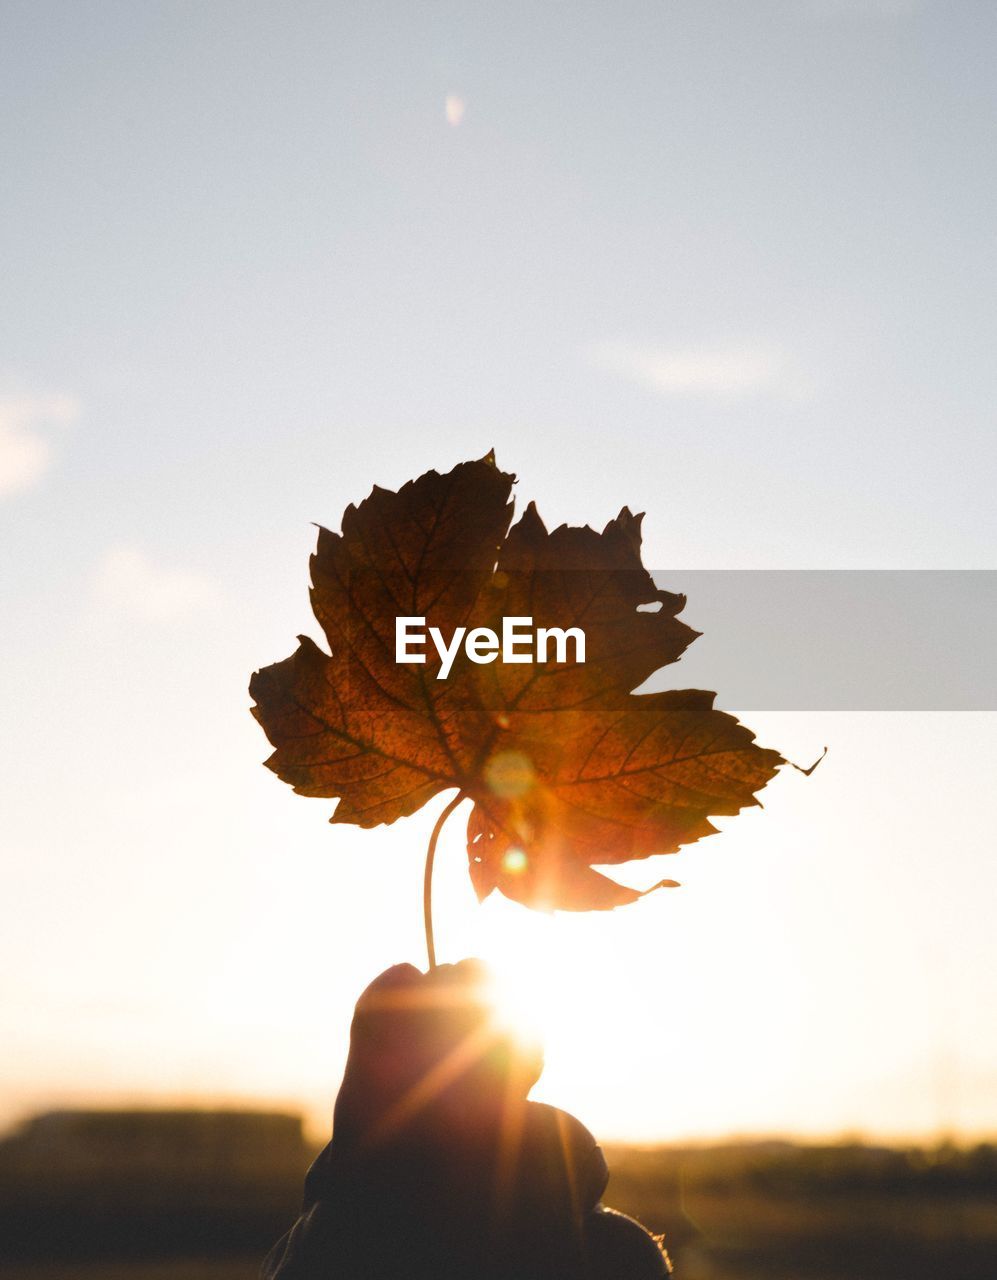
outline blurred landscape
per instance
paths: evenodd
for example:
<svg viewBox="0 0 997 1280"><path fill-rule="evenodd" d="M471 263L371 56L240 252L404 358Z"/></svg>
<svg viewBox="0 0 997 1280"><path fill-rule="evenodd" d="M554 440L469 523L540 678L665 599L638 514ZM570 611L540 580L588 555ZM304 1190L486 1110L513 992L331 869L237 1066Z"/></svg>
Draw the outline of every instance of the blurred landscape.
<svg viewBox="0 0 997 1280"><path fill-rule="evenodd" d="M884 1148L855 1142L821 1146L772 1141L703 1146L606 1147L612 1175L606 1200L664 1235L679 1276L687 1280L991 1280L997 1277L997 1145ZM297 1115L232 1111L63 1111L34 1116L0 1143L0 1265L10 1280L253 1280L261 1257L297 1214L303 1174L314 1153Z"/></svg>

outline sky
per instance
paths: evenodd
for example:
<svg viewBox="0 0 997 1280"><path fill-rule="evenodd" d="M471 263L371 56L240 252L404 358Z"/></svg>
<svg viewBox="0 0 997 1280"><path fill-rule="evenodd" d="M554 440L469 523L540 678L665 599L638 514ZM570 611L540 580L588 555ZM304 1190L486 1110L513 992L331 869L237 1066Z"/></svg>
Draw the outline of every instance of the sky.
<svg viewBox="0 0 997 1280"><path fill-rule="evenodd" d="M370 491L494 450L548 522L605 524L624 504L645 512L645 563L656 569L997 568L993 121L997 8L984 0L682 0L484 5L0 0L0 599L0 1124L50 1105L191 1102L303 1107L319 1131L329 1118L355 995L387 963L421 959L422 852L438 805L390 829L329 828L330 802L299 799L260 766L268 748L248 713L247 677L317 631L307 604L307 560L316 531ZM436 927L443 959L479 952L538 992L547 1009L548 1067L538 1095L575 1110L600 1138L660 1139L764 1133L966 1138L997 1131L993 823L995 713L779 712L735 707L764 742L799 760L832 750L813 779L780 774L764 802L697 848L633 869L634 884L674 874L684 887L607 916L541 918L503 901L473 902L457 819L441 843Z"/></svg>

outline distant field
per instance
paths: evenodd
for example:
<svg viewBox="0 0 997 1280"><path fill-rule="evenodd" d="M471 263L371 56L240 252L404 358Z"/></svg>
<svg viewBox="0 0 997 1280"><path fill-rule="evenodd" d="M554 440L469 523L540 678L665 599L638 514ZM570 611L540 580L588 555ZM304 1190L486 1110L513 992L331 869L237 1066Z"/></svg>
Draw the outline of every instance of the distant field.
<svg viewBox="0 0 997 1280"><path fill-rule="evenodd" d="M607 1198L616 1206L639 1216L651 1229L665 1229L678 1280L997 1280L997 1203L991 1198L930 1200L915 1196L836 1195L794 1199L696 1193L684 1195L682 1211L640 1186L621 1187ZM260 1260L257 1256L226 1260L177 1260L154 1262L4 1264L3 1280L255 1280Z"/></svg>
<svg viewBox="0 0 997 1280"><path fill-rule="evenodd" d="M791 1199L699 1193L685 1195L681 1221L646 1197L608 1196L612 1204L641 1218L652 1230L663 1230L676 1267L676 1280L997 1280L997 1200L930 1200L916 1196L841 1195Z"/></svg>
<svg viewBox="0 0 997 1280"><path fill-rule="evenodd" d="M678 1280L997 1280L997 1145L902 1149L849 1144L808 1146L770 1142L681 1148L606 1148L612 1174L605 1201L664 1234ZM5 1168L0 1158L0 1274L4 1280L256 1280L260 1259L298 1211L302 1173L311 1154L292 1125L283 1161L276 1161L269 1137L262 1156L253 1137L260 1117L111 1114L39 1120L37 1137L8 1142ZM105 1249L109 1259L146 1251L153 1261L21 1261L44 1249L70 1257ZM52 1164L52 1143L61 1133L66 1150L62 1165ZM85 1143L90 1125L101 1132Z"/></svg>

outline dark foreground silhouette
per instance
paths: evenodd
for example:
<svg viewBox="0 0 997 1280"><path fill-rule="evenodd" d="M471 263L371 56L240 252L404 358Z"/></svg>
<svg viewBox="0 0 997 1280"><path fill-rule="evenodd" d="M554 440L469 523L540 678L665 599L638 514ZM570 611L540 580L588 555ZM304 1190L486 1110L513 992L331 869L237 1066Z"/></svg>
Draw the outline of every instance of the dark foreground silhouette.
<svg viewBox="0 0 997 1280"><path fill-rule="evenodd" d="M262 1280L561 1280L637 1280L668 1275L670 1269L658 1242L636 1222L600 1205L609 1175L604 1158L592 1135L572 1115L526 1099L542 1068L540 1046L525 1047L496 1024L483 967L473 960L423 973L407 965L392 967L369 985L356 1006L346 1071L335 1108L333 1137L306 1175L303 1211L294 1226L272 1249L261 1269Z"/></svg>

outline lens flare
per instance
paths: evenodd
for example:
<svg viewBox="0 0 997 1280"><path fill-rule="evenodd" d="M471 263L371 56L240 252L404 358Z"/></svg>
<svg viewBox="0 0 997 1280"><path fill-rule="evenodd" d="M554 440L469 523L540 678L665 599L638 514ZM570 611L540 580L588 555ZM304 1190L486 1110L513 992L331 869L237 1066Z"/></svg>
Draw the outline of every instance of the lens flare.
<svg viewBox="0 0 997 1280"><path fill-rule="evenodd" d="M504 872L512 874L519 874L526 870L528 863L528 857L522 849L514 847L510 849L504 854L501 865Z"/></svg>

